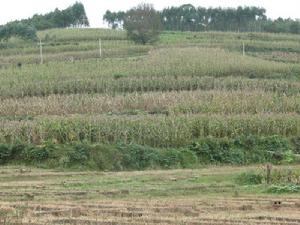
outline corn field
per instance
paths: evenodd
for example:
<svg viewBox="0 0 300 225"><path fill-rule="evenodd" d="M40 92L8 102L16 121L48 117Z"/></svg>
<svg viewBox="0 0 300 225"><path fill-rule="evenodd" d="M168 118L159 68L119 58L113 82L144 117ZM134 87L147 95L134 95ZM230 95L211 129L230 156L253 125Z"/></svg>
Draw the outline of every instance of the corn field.
<svg viewBox="0 0 300 225"><path fill-rule="evenodd" d="M215 32L207 33L163 33L158 44L144 46L136 45L127 40L124 32L118 31L90 29L80 30L71 29L43 31L38 34L45 43L45 64L38 65L37 46L17 39L11 39L0 50L0 142L5 143L14 143L19 141L28 143L41 144L45 142L64 143L79 141L86 141L94 143L114 143L119 142L134 143L156 147L181 147L189 144L195 139L204 137L229 138L241 135L247 135L295 137L300 135L300 68L297 57L300 52L300 40L298 36L275 34L240 34ZM100 37L103 41L103 57L99 58L97 42ZM246 45L247 54L243 57L240 46L243 41ZM293 55L285 53L293 48Z"/></svg>

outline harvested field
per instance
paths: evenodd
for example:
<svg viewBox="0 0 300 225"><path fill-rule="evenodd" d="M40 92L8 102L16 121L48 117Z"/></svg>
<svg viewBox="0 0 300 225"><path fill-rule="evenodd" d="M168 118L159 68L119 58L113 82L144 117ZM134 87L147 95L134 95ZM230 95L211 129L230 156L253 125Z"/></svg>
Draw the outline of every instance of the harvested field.
<svg viewBox="0 0 300 225"><path fill-rule="evenodd" d="M294 194L286 194L281 196L264 193L264 186L237 186L233 181L233 177L240 172L255 169L255 167L215 167L193 170L152 171L138 172L59 172L44 170L14 167L0 168L0 224L29 224L33 225L44 224L91 224L95 225L112 224L198 224L212 225L223 224L245 224L249 225L268 224L282 224L295 225L300 223L300 198ZM292 169L299 170L299 166Z"/></svg>

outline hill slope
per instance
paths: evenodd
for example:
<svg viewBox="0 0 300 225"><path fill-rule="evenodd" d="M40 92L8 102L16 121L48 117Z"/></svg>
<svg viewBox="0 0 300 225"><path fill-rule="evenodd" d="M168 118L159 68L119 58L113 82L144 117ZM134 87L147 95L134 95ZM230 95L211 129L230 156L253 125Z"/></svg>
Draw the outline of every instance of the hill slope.
<svg viewBox="0 0 300 225"><path fill-rule="evenodd" d="M167 32L162 34L159 42L152 46L135 45L126 39L126 34L122 31L87 29L55 29L38 33L43 42L44 64L39 66L39 47L35 44L11 38L8 43L1 43L0 57L0 97L0 140L5 146L2 151L6 157L3 163L18 160L20 155L26 163L39 163L54 167L65 166L64 161L70 162L67 166L78 164L71 153L79 151L82 157L86 159L84 166L95 168L93 163L102 163L89 154L95 144L108 146L115 151L120 152L120 166L113 169L142 169L150 167L191 166L192 162L184 163L182 157L187 152L202 163L219 163L246 164L260 162L284 160L287 155L297 158L294 154L300 153L299 147L300 125L300 36L294 35L251 33L213 33ZM135 162L136 152L152 151L172 162L169 166L164 160L155 160L149 156L144 159L147 164L140 166L126 165L123 148L130 149L128 154ZM86 154L74 147L74 142L84 142ZM102 41L102 55L99 59L99 37ZM163 152L175 152L180 156L169 156ZM243 44L245 48L245 56L243 56Z"/></svg>

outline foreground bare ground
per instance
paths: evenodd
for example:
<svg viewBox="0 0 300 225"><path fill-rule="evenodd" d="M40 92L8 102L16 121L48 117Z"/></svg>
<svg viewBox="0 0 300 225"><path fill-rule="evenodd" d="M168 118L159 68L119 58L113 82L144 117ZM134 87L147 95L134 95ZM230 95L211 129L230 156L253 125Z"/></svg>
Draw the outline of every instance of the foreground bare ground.
<svg viewBox="0 0 300 225"><path fill-rule="evenodd" d="M259 191L260 187L238 187L232 183L233 174L251 168L217 168L189 170L155 171L110 173L88 172L61 172L13 167L0 168L0 224L28 225L49 224L91 224L95 225L126 224L209 224L214 225L223 224L300 224L300 196L295 195L271 195Z"/></svg>

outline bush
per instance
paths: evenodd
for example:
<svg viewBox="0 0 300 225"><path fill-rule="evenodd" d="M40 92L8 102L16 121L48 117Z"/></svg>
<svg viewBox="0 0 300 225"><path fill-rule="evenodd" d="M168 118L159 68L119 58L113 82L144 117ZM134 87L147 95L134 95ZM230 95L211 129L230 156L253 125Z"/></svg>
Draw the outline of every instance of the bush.
<svg viewBox="0 0 300 225"><path fill-rule="evenodd" d="M22 158L27 162L34 163L40 163L50 158L51 152L50 154L50 149L49 149L45 146L27 146L22 154Z"/></svg>
<svg viewBox="0 0 300 225"><path fill-rule="evenodd" d="M294 153L299 154L300 154L300 137L293 137L291 141L293 145Z"/></svg>
<svg viewBox="0 0 300 225"><path fill-rule="evenodd" d="M291 142L284 138L276 136L267 137L249 136L241 136L233 139L223 138L213 138L211 137L199 139L186 148L178 149L160 149L133 144L101 145L103 144L93 145L89 143L57 144L47 143L37 146L19 143L8 145L4 144L0 145L0 165L8 162L14 160L31 164L40 163L52 168L61 167L83 166L87 168L112 171L119 170L142 170L154 168L190 168L194 167L200 163L207 164L226 164L241 165L253 163L263 163L267 162L278 163L294 163L300 161L300 157L294 153L299 139L294 138ZM292 146L294 151L290 150Z"/></svg>
<svg viewBox="0 0 300 225"><path fill-rule="evenodd" d="M199 158L200 162L207 163L220 163L241 165L253 163L263 163L267 162L278 163L285 159L288 154L290 150L290 146L288 140L284 138L277 136L264 137L252 136L241 136L233 139L223 138L211 138L213 137L204 138L194 142L189 148L191 150L195 152Z"/></svg>
<svg viewBox="0 0 300 225"><path fill-rule="evenodd" d="M122 155L114 146L104 145L97 145L92 147L91 152L91 156L92 164L98 169L103 171L107 170L108 171L112 171L121 170L122 168Z"/></svg>
<svg viewBox="0 0 300 225"><path fill-rule="evenodd" d="M12 145L11 146L11 154L12 152L11 160L23 160L23 156L22 158L24 152L26 148L26 145L21 143L16 143Z"/></svg>
<svg viewBox="0 0 300 225"><path fill-rule="evenodd" d="M241 185L255 185L262 184L264 177L261 175L254 172L245 172L240 174L235 178L235 182Z"/></svg>
<svg viewBox="0 0 300 225"><path fill-rule="evenodd" d="M180 150L180 164L182 168L191 168L198 164L198 158L196 154L194 152L187 149L184 149Z"/></svg>
<svg viewBox="0 0 300 225"><path fill-rule="evenodd" d="M0 147L0 164L4 164L8 162L12 157L12 152L10 146L5 144L1 144Z"/></svg>
<svg viewBox="0 0 300 225"><path fill-rule="evenodd" d="M122 154L122 167L126 169L141 170L148 168L153 168L158 165L159 157L157 149L152 148L147 146L144 146L133 144L128 145L124 144L119 144L117 147L118 151Z"/></svg>
<svg viewBox="0 0 300 225"><path fill-rule="evenodd" d="M161 150L159 160L159 165L163 168L167 169L172 168L179 168L181 163L181 158L180 151L176 149L164 149L166 150Z"/></svg>
<svg viewBox="0 0 300 225"><path fill-rule="evenodd" d="M276 135L268 137L261 138L261 143L260 143L263 149L269 153L269 161L275 162L275 163L280 161L284 159L284 153L290 150L288 141L287 140Z"/></svg>
<svg viewBox="0 0 300 225"><path fill-rule="evenodd" d="M73 149L72 151L68 153L70 155L68 155L70 160L70 164L79 164L83 165L86 164L90 157L90 155L91 147L87 144L81 143L77 143L72 145Z"/></svg>
<svg viewBox="0 0 300 225"><path fill-rule="evenodd" d="M245 164L245 155L244 157L245 152L241 148L237 147L234 145L234 141L226 138L205 138L207 139L202 139L197 142L193 143L190 148L190 149L196 153L199 158L200 161L204 163L221 163L238 164L240 165Z"/></svg>
<svg viewBox="0 0 300 225"><path fill-rule="evenodd" d="M124 21L124 27L127 31L127 34L130 39L137 43L144 44L155 41L158 39L160 32L162 28L161 20L158 12L154 9L152 5L148 4L141 4L126 13Z"/></svg>

